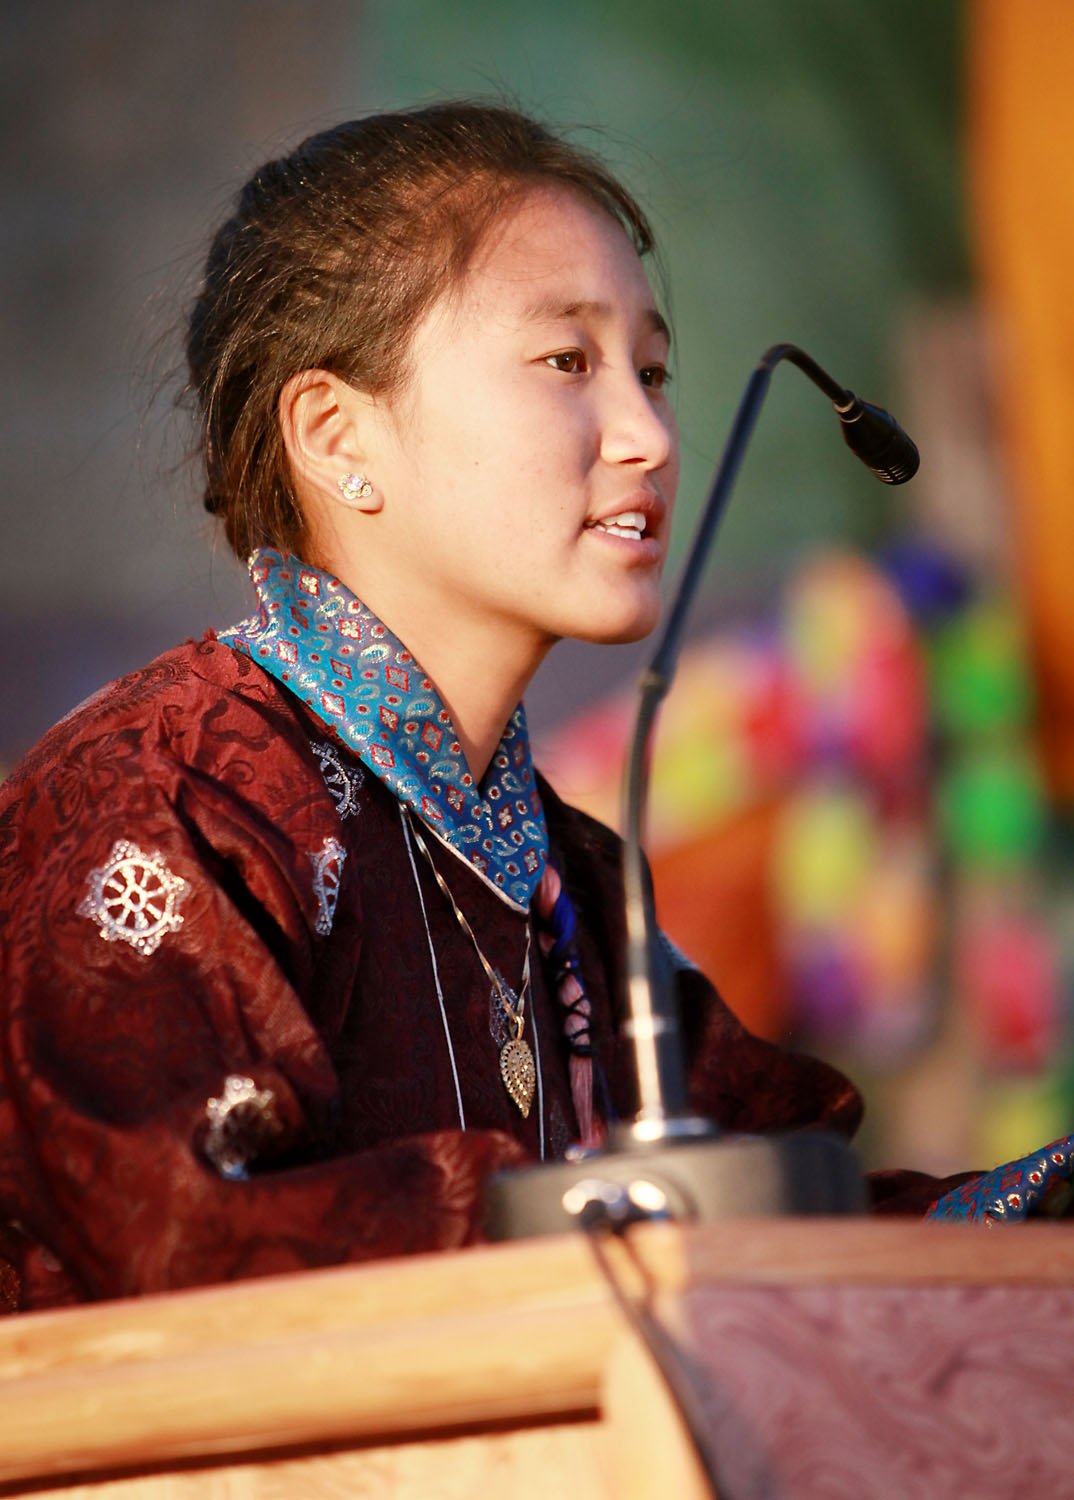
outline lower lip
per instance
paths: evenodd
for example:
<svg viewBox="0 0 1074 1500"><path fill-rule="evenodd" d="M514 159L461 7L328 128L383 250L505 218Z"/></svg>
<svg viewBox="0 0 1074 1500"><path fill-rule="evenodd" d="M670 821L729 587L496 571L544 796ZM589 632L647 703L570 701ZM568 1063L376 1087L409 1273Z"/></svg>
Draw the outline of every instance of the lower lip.
<svg viewBox="0 0 1074 1500"><path fill-rule="evenodd" d="M639 539L620 535L596 526L585 527L586 533L612 545L640 563L661 562L663 557L663 545L654 537L645 534Z"/></svg>

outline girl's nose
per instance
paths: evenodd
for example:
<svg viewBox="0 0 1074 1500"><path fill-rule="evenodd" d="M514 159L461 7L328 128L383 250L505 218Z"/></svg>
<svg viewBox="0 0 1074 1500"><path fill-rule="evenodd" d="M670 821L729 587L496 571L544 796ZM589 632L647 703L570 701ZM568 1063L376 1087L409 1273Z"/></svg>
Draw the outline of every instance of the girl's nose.
<svg viewBox="0 0 1074 1500"><path fill-rule="evenodd" d="M609 399L602 432L601 457L610 464L635 464L647 471L659 469L666 466L677 449L677 431L673 412L666 400L654 397L654 392L635 376L628 382L617 383L616 391Z"/></svg>

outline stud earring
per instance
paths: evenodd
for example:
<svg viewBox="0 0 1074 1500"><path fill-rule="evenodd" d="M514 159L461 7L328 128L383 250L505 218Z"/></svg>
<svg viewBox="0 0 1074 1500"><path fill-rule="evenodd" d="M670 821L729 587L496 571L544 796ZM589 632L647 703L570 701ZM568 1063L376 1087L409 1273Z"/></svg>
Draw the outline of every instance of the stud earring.
<svg viewBox="0 0 1074 1500"><path fill-rule="evenodd" d="M369 480L363 475L358 473L350 473L341 477L337 482L343 498L347 504L353 504L372 495L373 487Z"/></svg>

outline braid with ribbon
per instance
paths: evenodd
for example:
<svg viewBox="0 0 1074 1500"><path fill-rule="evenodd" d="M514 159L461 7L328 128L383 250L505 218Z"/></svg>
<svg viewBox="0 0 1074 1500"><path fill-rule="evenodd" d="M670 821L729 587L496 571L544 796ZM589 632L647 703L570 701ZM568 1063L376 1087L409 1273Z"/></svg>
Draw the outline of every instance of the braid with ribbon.
<svg viewBox="0 0 1074 1500"><path fill-rule="evenodd" d="M536 894L536 911L540 921L539 946L548 963L559 1002L563 1010L563 1031L569 1054L570 1087L579 1128L581 1147L594 1149L604 1144L604 1124L594 1111L594 1073L596 1069L607 1114L607 1088L594 1051L590 1030L591 1006L583 985L575 944L576 918L574 908L557 869L549 857Z"/></svg>

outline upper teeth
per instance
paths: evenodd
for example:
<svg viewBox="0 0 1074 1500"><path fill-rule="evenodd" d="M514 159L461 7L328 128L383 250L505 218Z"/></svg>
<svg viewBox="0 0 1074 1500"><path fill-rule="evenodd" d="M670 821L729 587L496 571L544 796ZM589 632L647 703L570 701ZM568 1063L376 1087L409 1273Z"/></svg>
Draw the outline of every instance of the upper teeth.
<svg viewBox="0 0 1074 1500"><path fill-rule="evenodd" d="M598 521L594 523L596 528L611 531L625 532L635 539L639 539L644 534L646 523L644 514L639 512L627 512Z"/></svg>

